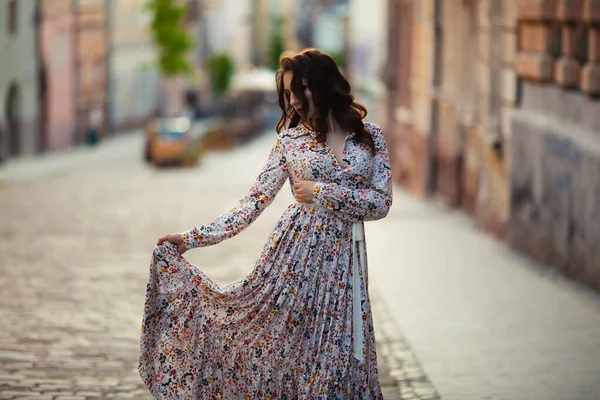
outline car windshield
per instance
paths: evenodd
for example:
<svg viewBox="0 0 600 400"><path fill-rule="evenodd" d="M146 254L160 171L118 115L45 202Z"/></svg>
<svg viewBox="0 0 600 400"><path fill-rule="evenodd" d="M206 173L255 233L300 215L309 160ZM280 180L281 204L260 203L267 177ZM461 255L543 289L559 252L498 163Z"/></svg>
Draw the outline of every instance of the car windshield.
<svg viewBox="0 0 600 400"><path fill-rule="evenodd" d="M162 119L159 123L159 131L161 136L175 138L179 138L185 134L190 128L191 123L189 119L184 117L180 117L178 118L172 118Z"/></svg>

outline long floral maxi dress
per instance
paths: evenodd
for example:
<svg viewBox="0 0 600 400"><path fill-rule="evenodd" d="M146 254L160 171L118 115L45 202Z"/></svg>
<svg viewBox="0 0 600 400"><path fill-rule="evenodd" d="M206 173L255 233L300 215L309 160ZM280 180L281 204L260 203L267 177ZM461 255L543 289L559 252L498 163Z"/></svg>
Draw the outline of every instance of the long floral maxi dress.
<svg viewBox="0 0 600 400"><path fill-rule="evenodd" d="M374 335L368 294L367 261L361 242L364 232L362 221L381 219L387 215L392 199L391 173L387 148L381 129L373 123L365 123L375 142L376 151L374 156L367 146L354 140L349 133L346 138L342 166L330 147L317 141L315 133L304 127L291 128L279 134L265 166L248 194L234 207L209 223L183 233L186 248L214 245L237 234L253 222L272 201L287 179L316 181L313 204L294 203L289 206L278 221L251 273L244 278L225 286L219 286L179 254L175 245L168 243L156 247L152 258L143 320L139 372L151 393L158 399L381 399Z"/></svg>

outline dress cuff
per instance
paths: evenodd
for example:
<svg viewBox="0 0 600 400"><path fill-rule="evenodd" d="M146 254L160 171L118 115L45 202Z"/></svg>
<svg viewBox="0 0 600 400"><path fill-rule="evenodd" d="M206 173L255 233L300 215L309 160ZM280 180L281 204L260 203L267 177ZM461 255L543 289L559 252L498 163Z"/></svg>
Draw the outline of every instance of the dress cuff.
<svg viewBox="0 0 600 400"><path fill-rule="evenodd" d="M324 190L324 186L325 184L321 182L316 182L313 189L313 201L314 203L319 205L326 206L323 196Z"/></svg>
<svg viewBox="0 0 600 400"><path fill-rule="evenodd" d="M334 189L334 184L330 183L317 182L313 190L313 202L317 204L330 210L337 210L335 201L332 201L333 198L332 193Z"/></svg>
<svg viewBox="0 0 600 400"><path fill-rule="evenodd" d="M189 250L198 247L198 243L200 242L200 233L197 227L195 225L193 228L189 230L182 233L183 240L185 247Z"/></svg>

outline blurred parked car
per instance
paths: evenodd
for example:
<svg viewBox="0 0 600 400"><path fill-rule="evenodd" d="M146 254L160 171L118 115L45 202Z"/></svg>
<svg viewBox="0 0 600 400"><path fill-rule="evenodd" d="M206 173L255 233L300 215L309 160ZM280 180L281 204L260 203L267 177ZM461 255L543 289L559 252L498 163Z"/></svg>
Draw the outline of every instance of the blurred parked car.
<svg viewBox="0 0 600 400"><path fill-rule="evenodd" d="M193 129L190 119L186 117L174 117L172 118L156 118L149 122L146 129L146 136L144 154L145 160L157 166L165 166L172 165L191 166L196 165L202 155L201 132Z"/></svg>

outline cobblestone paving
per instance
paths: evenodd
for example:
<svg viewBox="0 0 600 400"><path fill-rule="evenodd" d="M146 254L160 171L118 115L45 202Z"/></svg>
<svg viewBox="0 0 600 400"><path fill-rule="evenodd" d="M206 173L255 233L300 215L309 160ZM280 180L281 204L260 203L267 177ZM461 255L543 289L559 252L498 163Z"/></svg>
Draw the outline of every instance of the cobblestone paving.
<svg viewBox="0 0 600 400"><path fill-rule="evenodd" d="M398 323L394 319L390 309L377 291L371 290L371 299L375 325L377 330L377 347L379 357L383 359L388 372L385 376L386 384L391 381L399 388L401 400L440 400L440 396L433 384L429 379L419 361L401 331Z"/></svg>
<svg viewBox="0 0 600 400"><path fill-rule="evenodd" d="M67 157L52 156L36 161L21 161L4 167L0 172L0 315L0 398L73 400L78 399L143 399L151 398L137 374L139 334L150 257L157 237L168 232L179 232L211 219L228 208L247 191L263 163L272 139L267 137L229 154L210 154L199 167L186 170L173 169L155 170L141 163L141 135L132 135L103 143L99 149L84 150ZM249 273L263 244L283 209L293 200L287 186L276 201L251 227L234 239L212 247L189 252L185 256L219 283L225 283ZM392 360L394 355L384 355L387 346L382 343L382 383L386 399L399 399L396 382L387 371L386 360ZM378 322L385 315L377 313Z"/></svg>

